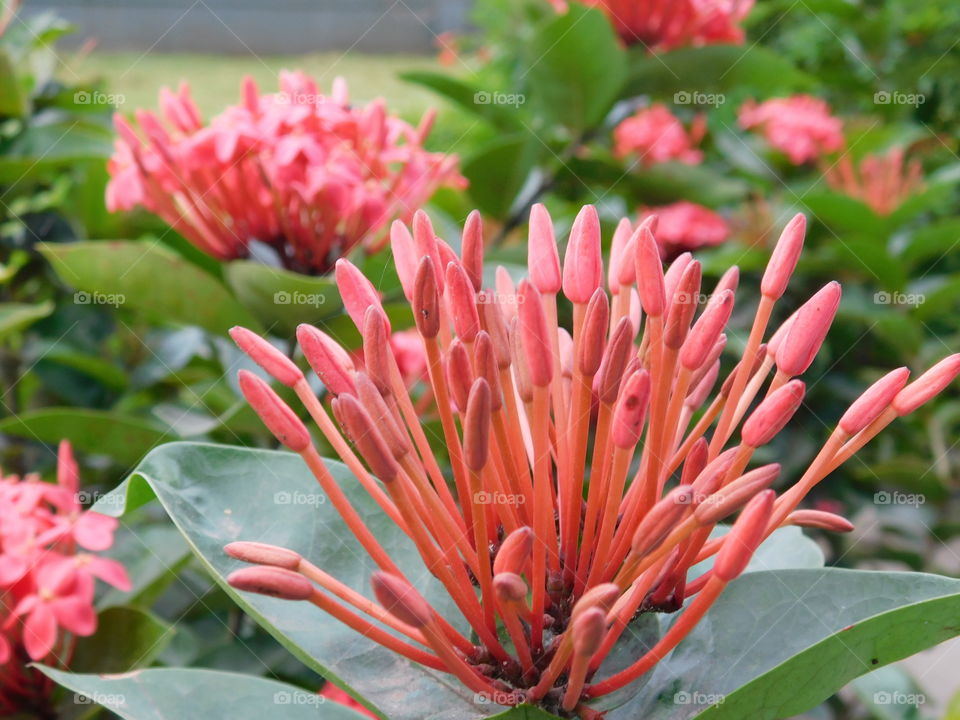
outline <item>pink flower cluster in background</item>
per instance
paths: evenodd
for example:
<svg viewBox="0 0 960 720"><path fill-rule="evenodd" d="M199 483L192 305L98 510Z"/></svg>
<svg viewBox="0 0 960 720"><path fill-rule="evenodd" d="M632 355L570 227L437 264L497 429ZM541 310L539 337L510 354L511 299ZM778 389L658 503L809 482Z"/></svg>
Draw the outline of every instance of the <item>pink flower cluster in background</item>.
<svg viewBox="0 0 960 720"><path fill-rule="evenodd" d="M642 44L652 51L666 51L682 47L721 44L741 44L744 40L744 33L740 24L753 7L754 0L585 0L585 4L599 7L607 14L620 37L627 45ZM550 0L558 10L566 9L566 0Z"/></svg>
<svg viewBox="0 0 960 720"><path fill-rule="evenodd" d="M866 155L856 167L852 159L847 154L825 172L825 178L830 187L863 202L880 215L886 215L894 211L909 197L923 188L923 174L921 164L917 157L905 162L905 150L896 146L885 154Z"/></svg>
<svg viewBox="0 0 960 720"><path fill-rule="evenodd" d="M671 161L694 165L699 164L703 158L703 153L695 147L702 139L706 128L703 116L698 116L693 122L688 130L676 116L662 103L656 103L648 108L642 109L621 122L614 130L615 153L622 158L634 154L643 166L647 167L660 163Z"/></svg>
<svg viewBox="0 0 960 720"><path fill-rule="evenodd" d="M117 521L101 514L83 510L80 500L78 469L68 443L64 441L59 448L56 484L45 482L37 474L0 476L0 715L35 707L46 683L25 665L33 660L65 667L72 650L73 636L89 636L96 630L97 616L93 605L95 580L99 579L125 591L130 590L130 579L120 562L93 554L108 549L112 544Z"/></svg>
<svg viewBox="0 0 960 720"><path fill-rule="evenodd" d="M640 218L641 223L649 217L657 217L656 235L662 259L673 259L682 252L721 244L731 237L731 229L725 218L716 212L700 205L686 201L680 201L671 204L645 209Z"/></svg>
<svg viewBox="0 0 960 720"><path fill-rule="evenodd" d="M801 165L841 149L845 144L842 121L831 114L830 105L818 98L802 94L784 98L775 98L759 103L748 101L739 109L739 123L743 129L756 129L761 132L770 146L784 153L792 165Z"/></svg>
<svg viewBox="0 0 960 720"><path fill-rule="evenodd" d="M417 128L389 114L382 99L360 108L349 105L346 83L337 80L330 95L322 95L313 79L300 72L283 72L278 93L261 94L251 78L244 79L241 104L230 106L205 124L185 84L177 93L165 89L160 92L161 115L138 109L133 124L120 114L114 117L119 136L109 167L111 177L106 198L110 211L142 207L155 214L207 254L222 260L247 257L255 240L274 248L285 268L324 275L336 260L362 243L368 250L378 249L385 240L384 228L392 219L407 218L441 186L464 187L456 156L425 151L423 145L432 125L433 113L427 113Z"/></svg>

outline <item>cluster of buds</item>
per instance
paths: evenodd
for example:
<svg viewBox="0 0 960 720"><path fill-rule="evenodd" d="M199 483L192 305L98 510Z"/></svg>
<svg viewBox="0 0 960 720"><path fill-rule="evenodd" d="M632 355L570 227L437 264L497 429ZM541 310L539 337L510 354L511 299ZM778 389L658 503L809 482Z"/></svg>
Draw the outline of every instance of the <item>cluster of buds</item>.
<svg viewBox="0 0 960 720"><path fill-rule="evenodd" d="M628 45L641 44L653 53L684 47L696 47L717 44L742 44L745 36L740 24L752 9L755 0L584 0L585 5L599 7L609 18L619 36ZM567 0L549 0L559 11L567 8Z"/></svg>
<svg viewBox="0 0 960 720"><path fill-rule="evenodd" d="M784 293L803 245L805 219L799 214L785 228L762 278L760 299L739 363L720 381L722 357L739 277L735 266L722 276L709 299L701 302L701 264L685 253L664 271L655 236L658 220L652 216L628 233L618 229L605 273L599 219L593 206L584 207L571 228L562 265L549 212L539 204L532 209L529 234L529 277L518 284L500 267L495 290L483 288L483 228L476 212L465 223L459 257L435 232L426 214L416 213L412 230L395 222L391 233L397 268L427 357L429 389L444 437L431 445L389 347L390 326L374 286L349 262L339 261L336 276L347 311L364 337L364 365L356 367L336 341L309 325L299 327L300 350L326 387L326 401L317 398L300 368L260 336L238 327L232 337L271 376L294 391L325 438L380 507L413 541L425 565L456 603L476 642L460 632L415 589L364 523L323 464L306 426L262 378L242 370L239 383L248 401L279 441L302 457L343 519L379 568L372 580L376 602L346 586L294 551L252 542L232 543L225 551L252 566L235 571L228 579L235 588L313 603L364 635L410 660L454 675L471 691L506 705L532 702L563 716L599 717L588 701L618 690L647 673L695 627L729 582L743 572L760 543L781 526L796 525L847 531L851 523L835 514L798 507L812 488L897 417L910 412L945 388L960 371L960 354L947 358L909 384L905 367L881 378L853 403L807 469L775 491L780 465L750 466L755 453L784 429L805 398L802 376L815 358L840 302L840 285L831 282L802 305L764 342L777 302ZM678 619L650 650L616 673L604 673L603 661L638 612L679 612ZM693 577L690 568L709 558L713 569ZM448 453L451 483L441 469L437 454ZM715 534L718 523L734 519L727 535ZM557 322L569 311L573 319L569 331Z"/></svg>
<svg viewBox="0 0 960 720"><path fill-rule="evenodd" d="M771 147L784 153L791 164L802 165L844 148L845 142L842 121L831 114L829 105L821 99L808 95L795 95L790 97L770 99L759 104L751 100L743 104L739 110L738 119L740 126L745 129L756 129L761 132Z"/></svg>
<svg viewBox="0 0 960 720"><path fill-rule="evenodd" d="M41 661L67 667L76 636L90 636L96 630L97 618L93 603L95 579L100 579L124 591L130 590L130 581L123 566L116 561L93 554L108 549L112 544L117 520L82 509L78 470L69 444L65 440L59 447L56 484L45 482L37 475L0 475L0 715L6 716L33 710L41 716L53 686L51 681L26 665L32 661Z"/></svg>
<svg viewBox="0 0 960 720"><path fill-rule="evenodd" d="M895 147L883 155L866 155L856 167L849 155L845 155L833 166L826 171L825 178L830 187L863 202L880 215L887 215L894 211L908 198L923 188L923 173L920 161L916 157L905 163L905 151L899 147Z"/></svg>
<svg viewBox="0 0 960 720"><path fill-rule="evenodd" d="M185 84L176 94L164 88L159 95L163 118L143 109L136 112L137 129L119 113L114 117L119 136L109 166L111 179L106 192L107 207L113 211L143 207L161 218L205 253L222 260L248 257L254 241L273 248L286 268L306 273L325 274L336 260L360 244L373 251L386 240L385 228L393 218L408 218L442 185L464 186L456 156L427 152L423 146L433 124L433 112L427 113L416 128L389 114L381 99L359 109L349 105L346 84L338 78L330 95L321 94L314 81L303 73L283 72L278 93L261 95L252 79L244 79L241 104L229 107L205 124Z"/></svg>

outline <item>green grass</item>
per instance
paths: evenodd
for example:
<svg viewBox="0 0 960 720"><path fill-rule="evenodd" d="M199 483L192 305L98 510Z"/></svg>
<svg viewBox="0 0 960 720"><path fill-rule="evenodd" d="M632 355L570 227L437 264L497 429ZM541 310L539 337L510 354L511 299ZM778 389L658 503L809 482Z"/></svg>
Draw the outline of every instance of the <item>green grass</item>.
<svg viewBox="0 0 960 720"><path fill-rule="evenodd" d="M197 54L92 53L64 58L70 70L64 75L70 79L102 80L104 92L121 94L125 100L120 108L126 114L138 108L157 108L157 92L163 85L175 87L182 81L189 82L195 100L206 117L219 112L225 105L238 102L240 81L245 74L253 75L263 93L276 89L278 73L284 69L301 69L315 77L323 92L327 90L337 75L347 78L353 102L364 103L377 97L385 98L392 113L416 121L425 108L437 104L437 98L426 91L403 82L398 77L399 73L410 70L438 70L435 58L420 56L393 56L333 53L268 57L210 55Z"/></svg>

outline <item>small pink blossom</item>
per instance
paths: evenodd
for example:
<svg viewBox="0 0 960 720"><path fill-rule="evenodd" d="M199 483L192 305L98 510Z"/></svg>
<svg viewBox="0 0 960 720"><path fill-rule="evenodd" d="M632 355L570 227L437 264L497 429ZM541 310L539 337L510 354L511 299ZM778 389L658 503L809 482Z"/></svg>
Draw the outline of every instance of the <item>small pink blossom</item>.
<svg viewBox="0 0 960 720"><path fill-rule="evenodd" d="M800 165L841 149L845 144L842 121L831 114L828 104L823 100L807 95L796 95L786 98L775 98L758 104L750 99L739 109L739 125L745 129L757 129L762 132L770 146L784 153L792 164Z"/></svg>
<svg viewBox="0 0 960 720"><path fill-rule="evenodd" d="M647 208L641 215L640 221L655 214L658 218L656 238L660 247L661 257L667 259L672 258L685 251L722 244L730 237L731 229L726 219L719 214L701 205L685 201L680 201L669 205Z"/></svg>
<svg viewBox="0 0 960 720"><path fill-rule="evenodd" d="M909 197L922 189L923 183L922 165L916 157L906 162L903 148L895 147L885 154L866 155L856 167L849 155L845 155L833 166L826 171L825 178L830 187L863 202L880 215L887 215L894 211Z"/></svg>
<svg viewBox="0 0 960 720"><path fill-rule="evenodd" d="M614 130L615 153L621 157L636 155L640 163L647 167L672 160L685 164L696 165L702 161L703 153L695 147L703 137L705 128L702 116L695 119L688 131L680 121L665 105L658 103L648 108L640 110L620 123Z"/></svg>

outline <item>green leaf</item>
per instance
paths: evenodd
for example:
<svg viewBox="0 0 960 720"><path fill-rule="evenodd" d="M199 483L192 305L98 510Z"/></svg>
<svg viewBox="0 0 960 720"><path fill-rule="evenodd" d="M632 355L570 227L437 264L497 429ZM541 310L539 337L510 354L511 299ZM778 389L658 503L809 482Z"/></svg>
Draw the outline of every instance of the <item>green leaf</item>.
<svg viewBox="0 0 960 720"><path fill-rule="evenodd" d="M233 591L223 578L241 565L223 553L223 545L239 539L256 540L293 548L357 591L372 597L368 579L375 567L321 493L316 482L300 458L291 453L206 444L177 442L155 449L115 493L101 498L95 509L115 515L142 505L155 495L213 577L238 605L307 666L374 705L392 720L474 720L496 710L496 706L474 706L473 695L443 675L408 662L364 638L308 603L294 603ZM402 569L451 621L460 625L448 599L424 567L411 542L373 503L345 466L329 460L326 464L369 527Z"/></svg>
<svg viewBox="0 0 960 720"><path fill-rule="evenodd" d="M825 568L748 573L732 583L690 635L645 678L618 698L607 698L606 703L620 701L632 691L638 695L606 716L611 720L641 717L651 720L684 720L695 716L700 720L773 720L798 715L817 705L852 679L960 634L960 580L925 574L873 572ZM632 637L622 642L610 659L611 670L629 664L645 646Z"/></svg>
<svg viewBox="0 0 960 720"><path fill-rule="evenodd" d="M916 720L920 719L919 706L925 701L921 690L909 675L897 666L888 666L862 676L851 683L851 688L859 698L870 710L871 717L877 720Z"/></svg>
<svg viewBox="0 0 960 720"><path fill-rule="evenodd" d="M234 292L238 300L260 320L265 327L276 334L291 335L300 323L316 324L326 318L336 315L343 307L336 284L331 277L310 277L254 261L238 260L227 264L225 268L225 279Z"/></svg>
<svg viewBox="0 0 960 720"><path fill-rule="evenodd" d="M606 115L619 95L627 77L627 57L609 21L600 10L572 3L566 13L554 16L537 29L528 49L526 79L530 100L548 123L558 123L572 129L582 131L599 123Z"/></svg>
<svg viewBox="0 0 960 720"><path fill-rule="evenodd" d="M485 213L498 218L506 218L537 159L538 149L543 147L533 135L512 135L494 140L482 146L471 156L464 161L461 170L470 182L468 192L479 208Z"/></svg>
<svg viewBox="0 0 960 720"><path fill-rule="evenodd" d="M508 104L492 101L496 98L510 94L497 94L461 79L444 74L422 71L400 73L401 79L427 88L446 98L462 108L488 121L493 125L501 129L516 130L522 127L516 104Z"/></svg>
<svg viewBox="0 0 960 720"><path fill-rule="evenodd" d="M17 303L0 303L0 337L17 332L29 326L38 320L48 316L54 309L53 301L45 301L37 304Z"/></svg>
<svg viewBox="0 0 960 720"><path fill-rule="evenodd" d="M27 100L18 82L15 69L8 53L4 49L0 49L0 116L20 117L26 114L28 109Z"/></svg>
<svg viewBox="0 0 960 720"><path fill-rule="evenodd" d="M135 463L147 452L165 439L166 433L156 425L143 419L114 412L80 408L65 407L34 410L0 420L0 433L6 433L32 440L53 444L67 438L79 451L108 455L119 463L129 465Z"/></svg>
<svg viewBox="0 0 960 720"><path fill-rule="evenodd" d="M802 197L804 203L817 220L837 230L857 232L874 237L879 241L888 234L888 226L885 219L875 213L869 206L858 200L842 194L828 191L810 192Z"/></svg>
<svg viewBox="0 0 960 720"><path fill-rule="evenodd" d="M316 720L320 718L335 720L360 720L360 714L339 704L324 701L322 697L287 684L248 675L198 669L151 669L116 675L74 674L39 665L42 672L59 684L79 695L78 702L95 702L127 720L167 720L173 718L228 718L232 720L262 720L266 717L281 717L285 720Z"/></svg>
<svg viewBox="0 0 960 720"><path fill-rule="evenodd" d="M106 241L88 241L61 245L44 243L40 249L64 283L77 289L76 302L110 304L131 309L156 322L195 325L221 335L234 325L260 326L251 314L231 296L228 290L213 277L156 242Z"/></svg>
<svg viewBox="0 0 960 720"><path fill-rule="evenodd" d="M166 588L177 579L177 573L191 559L191 550L177 529L168 522L151 524L136 523L133 530L127 523L117 528L114 545L104 554L124 564L133 587L130 592L123 592L115 588L109 588L98 597L97 607L103 608L122 603L148 608ZM117 495L102 496L94 493L99 499L110 498L109 502L123 500ZM105 508L101 503L99 510Z"/></svg>
<svg viewBox="0 0 960 720"><path fill-rule="evenodd" d="M96 673L128 672L149 665L176 633L174 628L153 615L140 609L124 606L109 608L99 613L97 633L89 637L79 638L70 665L73 672Z"/></svg>

